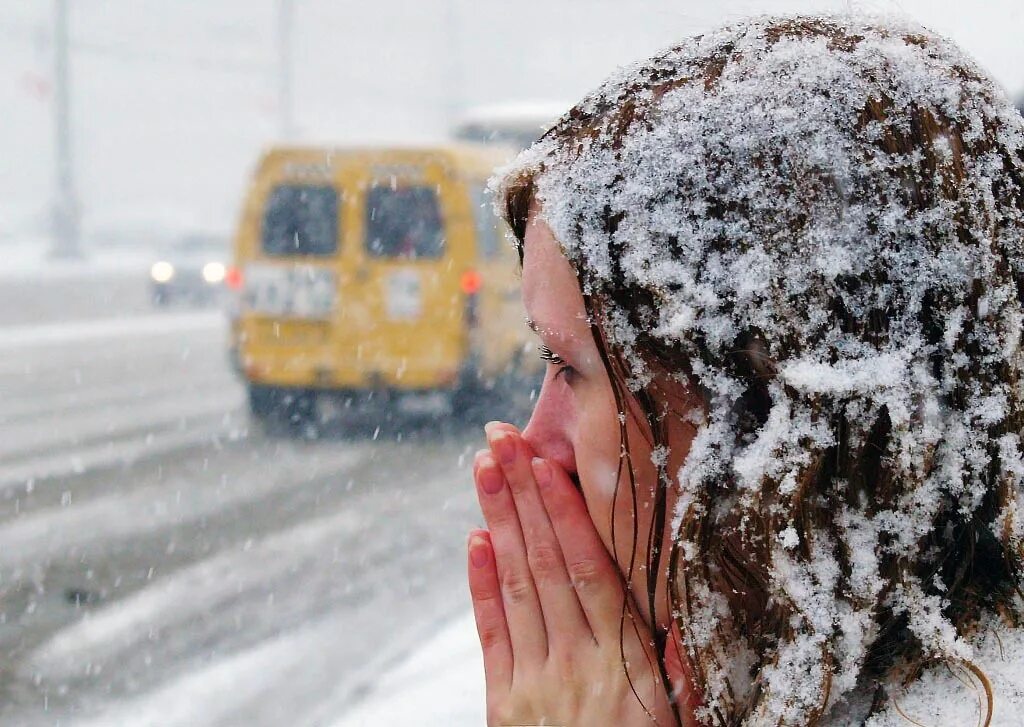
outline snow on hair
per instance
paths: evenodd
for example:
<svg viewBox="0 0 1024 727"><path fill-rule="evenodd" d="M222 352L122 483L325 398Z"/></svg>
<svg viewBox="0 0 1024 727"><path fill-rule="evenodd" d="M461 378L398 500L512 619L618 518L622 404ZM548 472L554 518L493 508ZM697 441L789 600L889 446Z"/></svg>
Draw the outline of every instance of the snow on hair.
<svg viewBox="0 0 1024 727"><path fill-rule="evenodd" d="M1022 537L1020 429L1024 418L1021 335L1024 270L1024 121L993 82L952 43L920 27L885 17L831 16L752 19L690 40L618 73L575 107L496 179L496 198L507 216L515 193L526 184L576 272L611 349L630 353L624 379L634 392L648 386L653 368L686 374L704 392L708 412L678 477L676 602L686 645L697 668L708 721L813 724L860 685L882 639L901 658L970 659L964 635L980 607L994 608L1018 583ZM714 558L739 543L744 555L763 561L763 596L780 617L753 625L723 584L735 587ZM952 551L965 558L954 541L967 533L998 543L987 551L998 593L950 596L959 574L945 562Z"/></svg>

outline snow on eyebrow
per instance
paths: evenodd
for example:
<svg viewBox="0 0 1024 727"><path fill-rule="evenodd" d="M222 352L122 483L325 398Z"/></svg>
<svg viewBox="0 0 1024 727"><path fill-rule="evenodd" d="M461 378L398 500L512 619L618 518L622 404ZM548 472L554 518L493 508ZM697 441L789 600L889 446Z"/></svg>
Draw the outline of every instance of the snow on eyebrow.
<svg viewBox="0 0 1024 727"><path fill-rule="evenodd" d="M524 319L525 325L534 333L540 337L555 340L567 344L572 344L580 340L584 332L567 331L561 328L538 322L529 316ZM589 334L589 324L585 318L581 319L588 327ZM589 336L585 339L589 341Z"/></svg>
<svg viewBox="0 0 1024 727"><path fill-rule="evenodd" d="M795 491L808 462L835 446L834 418L847 420L850 449L862 447L882 415L889 421L885 461L897 477L914 483L889 510L875 512L870 501L836 514L843 548L876 548L851 564L856 588L873 609L882 554L914 563L932 556L918 549L943 512L975 513L992 487L991 472L1001 472L1016 493L991 528L1024 543L1021 445L1012 423L1022 421L1024 366L1021 348L1022 308L1015 278L1024 281L1024 123L998 86L952 43L912 23L877 17L831 16L793 21L832 29L819 34L775 33L787 20L761 17L687 40L646 62L621 69L492 182L502 200L502 187L531 174L544 219L579 274L585 292L601 302L604 338L626 355L634 390L651 380L640 349L668 350L706 392L708 410L679 476L681 495L674 522L705 507L709 516L756 504L768 491L784 498ZM852 687L872 637L871 613L813 595L835 581L835 545L822 534L809 562L798 562L800 540L781 517L771 584L777 595L799 606L793 642L777 658L795 671L765 671L771 691L764 723L791 722L817 702L812 680L795 677L817 668L829 623L838 629L831 705ZM887 596L931 656L961 657L964 652L927 585L910 579ZM771 414L754 430L742 430L734 412L749 385L730 366L739 341L755 333L772 365ZM694 639L712 638L721 609L712 592L694 620ZM711 483L731 482L736 500L707 505L702 498ZM741 646L722 647L741 663ZM727 698L711 689L707 703Z"/></svg>

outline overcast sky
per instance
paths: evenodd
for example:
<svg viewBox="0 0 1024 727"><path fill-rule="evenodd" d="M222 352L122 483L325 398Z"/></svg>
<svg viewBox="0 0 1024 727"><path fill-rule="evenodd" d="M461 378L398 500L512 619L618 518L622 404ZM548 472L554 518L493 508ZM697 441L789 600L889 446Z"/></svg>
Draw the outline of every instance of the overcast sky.
<svg viewBox="0 0 1024 727"><path fill-rule="evenodd" d="M531 98L573 102L619 65L645 57L680 38L752 13L860 9L901 12L958 41L1013 94L1024 93L1024 2L1020 0L896 0L865 2L794 0L514 0L295 0L295 117L300 137L348 143L437 140L445 136L453 108ZM231 227L247 175L260 150L277 137L275 0L73 0L71 13L75 163L78 192L86 224L92 228L131 223ZM51 1L0 0L0 160L0 236L43 225L53 197Z"/></svg>

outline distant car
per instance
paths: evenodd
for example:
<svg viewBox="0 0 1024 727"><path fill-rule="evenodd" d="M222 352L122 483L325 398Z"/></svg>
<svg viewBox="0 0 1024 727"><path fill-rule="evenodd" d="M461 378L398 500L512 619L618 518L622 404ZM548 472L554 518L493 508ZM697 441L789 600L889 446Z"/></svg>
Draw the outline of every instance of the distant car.
<svg viewBox="0 0 1024 727"><path fill-rule="evenodd" d="M152 300L158 306L180 303L206 305L218 302L224 297L225 282L228 275L228 243L225 237L208 234L190 234L180 238L167 247L150 269Z"/></svg>
<svg viewBox="0 0 1024 727"><path fill-rule="evenodd" d="M525 101L475 107L466 111L451 130L452 137L457 140L478 143L514 146L520 148L528 147L542 135L572 104L565 102L539 101Z"/></svg>

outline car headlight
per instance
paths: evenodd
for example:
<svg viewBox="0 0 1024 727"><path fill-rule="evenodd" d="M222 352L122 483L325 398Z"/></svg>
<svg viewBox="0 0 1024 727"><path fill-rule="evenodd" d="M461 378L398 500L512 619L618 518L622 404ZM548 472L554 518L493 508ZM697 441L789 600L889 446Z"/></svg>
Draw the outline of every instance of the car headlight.
<svg viewBox="0 0 1024 727"><path fill-rule="evenodd" d="M174 269L173 265L165 261L159 261L151 266L151 276L154 281L160 283L165 283L171 280L174 275Z"/></svg>
<svg viewBox="0 0 1024 727"><path fill-rule="evenodd" d="M203 279L210 284L216 284L220 283L224 280L226 273L225 265L219 262L209 262L204 265L202 272Z"/></svg>

